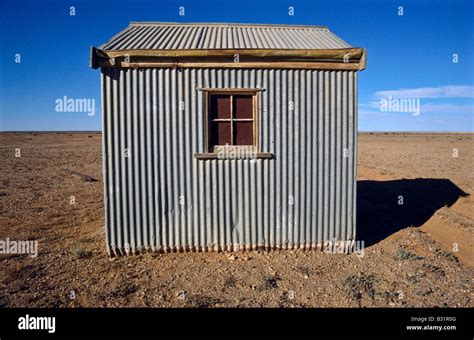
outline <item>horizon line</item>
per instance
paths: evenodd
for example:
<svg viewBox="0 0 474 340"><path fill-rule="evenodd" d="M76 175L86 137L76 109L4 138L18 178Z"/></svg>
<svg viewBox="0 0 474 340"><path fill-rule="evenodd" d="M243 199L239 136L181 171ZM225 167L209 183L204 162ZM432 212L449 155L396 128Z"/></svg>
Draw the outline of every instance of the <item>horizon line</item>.
<svg viewBox="0 0 474 340"><path fill-rule="evenodd" d="M102 133L102 130L0 130L0 133ZM474 133L474 131L414 131L416 130L409 131L405 131L399 130L401 131L389 130L360 130L356 133L454 133L458 134L465 133Z"/></svg>

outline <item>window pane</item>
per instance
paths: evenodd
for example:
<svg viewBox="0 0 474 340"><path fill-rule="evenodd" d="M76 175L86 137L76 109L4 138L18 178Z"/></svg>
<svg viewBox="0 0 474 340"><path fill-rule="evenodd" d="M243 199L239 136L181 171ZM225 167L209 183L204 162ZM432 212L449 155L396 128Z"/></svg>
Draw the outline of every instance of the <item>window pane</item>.
<svg viewBox="0 0 474 340"><path fill-rule="evenodd" d="M210 143L210 147L217 145L222 145L231 144L231 131L230 127L231 127L230 122L210 122L210 137L209 135Z"/></svg>
<svg viewBox="0 0 474 340"><path fill-rule="evenodd" d="M252 119L253 117L253 96L249 95L234 95L233 98L233 106L234 118L247 118Z"/></svg>
<svg viewBox="0 0 474 340"><path fill-rule="evenodd" d="M253 122L235 122L234 125L234 144L237 145L253 145Z"/></svg>
<svg viewBox="0 0 474 340"><path fill-rule="evenodd" d="M213 119L229 119L230 117L230 96L228 95L210 95L210 118Z"/></svg>

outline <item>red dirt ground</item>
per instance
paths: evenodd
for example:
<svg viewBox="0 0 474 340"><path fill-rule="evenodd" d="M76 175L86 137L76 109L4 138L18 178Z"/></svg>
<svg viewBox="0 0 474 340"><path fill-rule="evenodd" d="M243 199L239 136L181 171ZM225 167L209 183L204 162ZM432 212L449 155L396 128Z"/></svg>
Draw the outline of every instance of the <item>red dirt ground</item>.
<svg viewBox="0 0 474 340"><path fill-rule="evenodd" d="M0 306L44 307L53 306L164 306L203 307L222 306L311 307L362 306L454 306L473 307L473 230L474 212L472 203L474 152L473 134L433 134L383 133L360 134L359 139L358 178L358 236L367 241L364 257L359 258L354 254L325 254L318 252L285 251L226 254L221 253L148 254L110 259L106 253L103 226L101 136L97 133L0 133L0 240L39 240L39 254L36 259L26 255L0 254ZM88 182L72 172L90 175L98 182ZM404 207L397 205L398 195L404 196ZM16 148L21 149L21 157L15 157ZM71 196L75 196L76 204L70 205ZM454 148L459 157L453 157Z"/></svg>

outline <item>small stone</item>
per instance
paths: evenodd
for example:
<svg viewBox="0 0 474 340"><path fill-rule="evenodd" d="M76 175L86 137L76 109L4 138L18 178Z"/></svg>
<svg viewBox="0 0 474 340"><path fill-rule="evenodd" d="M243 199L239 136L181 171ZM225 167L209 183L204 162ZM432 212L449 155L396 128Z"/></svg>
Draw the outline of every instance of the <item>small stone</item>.
<svg viewBox="0 0 474 340"><path fill-rule="evenodd" d="M185 300L186 296L186 292L182 290L178 291L177 291L175 295L177 299L184 300Z"/></svg>

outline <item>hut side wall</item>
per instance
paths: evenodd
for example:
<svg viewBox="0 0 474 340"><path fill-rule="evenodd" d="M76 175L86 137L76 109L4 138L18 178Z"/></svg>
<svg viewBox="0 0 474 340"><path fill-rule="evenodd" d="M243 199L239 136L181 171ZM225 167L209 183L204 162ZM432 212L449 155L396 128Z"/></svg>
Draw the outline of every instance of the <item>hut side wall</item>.
<svg viewBox="0 0 474 340"><path fill-rule="evenodd" d="M103 147L106 230L108 249L111 254L133 253L146 249L163 251L190 250L237 250L261 248L314 248L329 240L353 240L355 236L356 204L357 73L352 71L211 69L129 69L102 68ZM205 152L205 93L198 88L261 88L259 95L259 151L274 153L274 159L242 160L203 160L192 157L195 152Z"/></svg>

